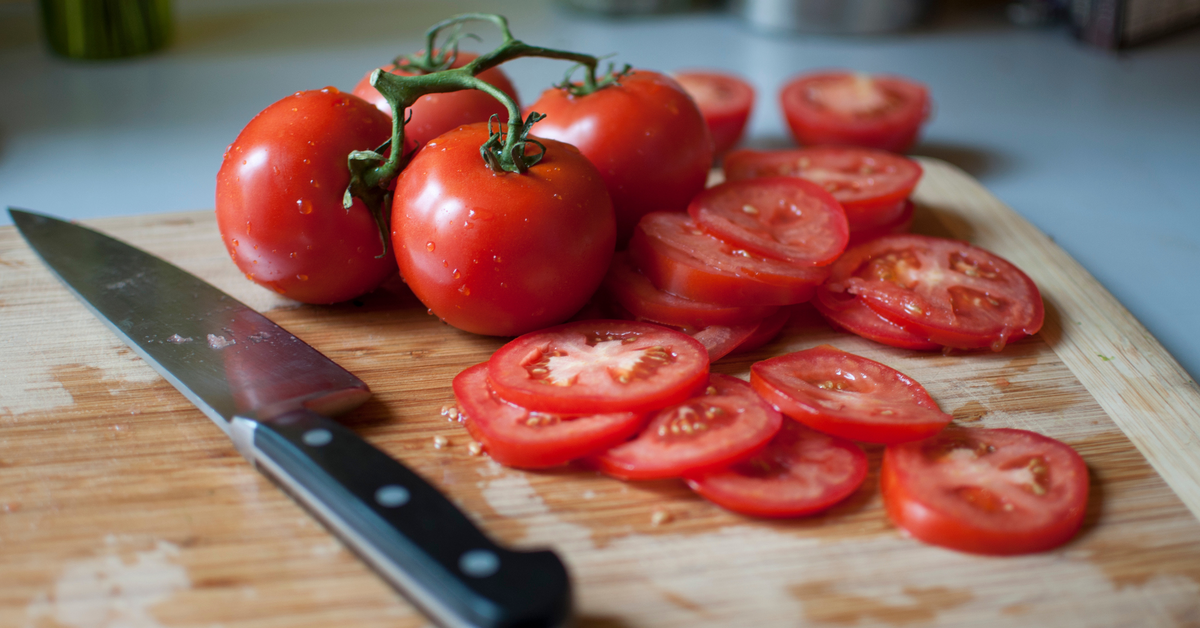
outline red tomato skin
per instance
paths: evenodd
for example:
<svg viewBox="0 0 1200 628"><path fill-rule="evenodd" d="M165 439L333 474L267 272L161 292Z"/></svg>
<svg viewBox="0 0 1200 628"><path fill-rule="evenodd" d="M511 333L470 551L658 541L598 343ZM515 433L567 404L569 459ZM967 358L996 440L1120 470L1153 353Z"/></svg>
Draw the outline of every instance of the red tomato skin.
<svg viewBox="0 0 1200 628"><path fill-rule="evenodd" d="M760 321L752 334L730 352L734 354L745 353L760 348L775 339L790 320L793 313L793 308L785 307Z"/></svg>
<svg viewBox="0 0 1200 628"><path fill-rule="evenodd" d="M506 402L494 393L487 381L487 362L462 371L452 382L459 409L459 419L475 439L483 444L489 456L498 463L515 468L545 468L561 465L577 458L608 449L635 435L645 423L646 416L634 413L618 413L572 416L536 413Z"/></svg>
<svg viewBox="0 0 1200 628"><path fill-rule="evenodd" d="M830 292L819 288L816 296L811 302L818 311L833 327L885 345L903 349L928 351L941 349L942 346L893 322L874 311L855 296Z"/></svg>
<svg viewBox="0 0 1200 628"><path fill-rule="evenodd" d="M740 77L724 73L709 71L685 71L673 74L677 82L692 96L701 112L712 136L715 153L718 157L730 150L741 138L753 108L755 92L752 86Z"/></svg>
<svg viewBox="0 0 1200 628"><path fill-rule="evenodd" d="M724 467L753 455L763 448L782 426L782 416L757 396L744 381L727 375L710 374L708 392L664 408L650 418L645 428L636 438L585 460L587 464L610 476L624 480L647 480L682 477ZM736 412L731 423L720 419L707 419L703 410L692 410L689 419L681 408L711 403L724 405L725 418ZM669 427L681 420L691 423L703 421L714 426L684 434L669 431Z"/></svg>
<svg viewBox="0 0 1200 628"><path fill-rule="evenodd" d="M690 398L708 379L709 360L705 347L689 335L663 326L637 321L594 319L569 323L528 333L511 341L495 352L489 362L489 381L500 396L510 402L532 410L575 415L600 412L649 412ZM652 376L634 374L628 381L619 382L610 365L598 360L602 367L574 375L571 385L555 385L536 381L529 368L547 354L574 355L589 359L596 357L583 353L581 343L593 348L598 336L631 338L622 347L628 346L630 352L657 348L671 356L667 363L654 368Z"/></svg>
<svg viewBox="0 0 1200 628"><path fill-rule="evenodd" d="M749 459L725 468L687 477L688 486L700 495L726 509L746 515L768 518L788 518L812 515L830 508L853 494L862 484L868 474L868 460L862 449L851 441L820 433L793 421L785 421L778 432L763 450ZM810 467L823 466L821 477L790 478L792 470L799 466ZM774 477L763 477L764 469L768 469ZM818 483L819 492L814 495L812 485ZM797 463L791 459L797 456L801 458Z"/></svg>
<svg viewBox="0 0 1200 628"><path fill-rule="evenodd" d="M617 219L618 245L623 247L642 215L655 211L683 211L692 197L703 189L713 160L712 141L702 115L691 98L673 79L653 71L637 70L619 79L619 84L606 87L585 96L572 96L565 89L555 88L545 91L529 109L547 115L536 127L536 135L573 144L597 166L610 192Z"/></svg>
<svg viewBox="0 0 1200 628"><path fill-rule="evenodd" d="M1034 528L991 524L984 521L967 521L939 508L914 489L911 479L912 472L906 472L898 461L902 451L920 447L926 440L888 447L885 451L880 473L880 485L886 511L892 522L923 542L959 551L977 554L1002 556L1044 552L1063 545L1077 534L1084 520L1089 489L1087 466L1079 455L1067 445L1036 433L1014 429L956 429L947 431L930 441L961 432L992 432L1044 442L1062 455L1065 468L1051 469L1054 476L1067 478L1072 494L1068 503L1053 521Z"/></svg>
<svg viewBox="0 0 1200 628"><path fill-rule="evenodd" d="M635 231L629 247L630 254L644 274L661 290L697 301L731 306L748 305L787 305L805 302L812 298L817 286L828 277L828 267L799 266L772 259L746 258L730 252L738 247L704 232L687 215L665 212L654 212L646 216Z"/></svg>
<svg viewBox="0 0 1200 628"><path fill-rule="evenodd" d="M222 239L232 259L248 278L289 298L306 303L326 304L349 300L370 291L394 273L397 265L389 250L385 256L378 226L362 201L355 199L349 211L342 208L342 198L351 177L346 160L352 150L372 150L391 137L391 121L361 99L332 88L298 92L269 106L250 121L227 150L216 181L216 217Z"/></svg>
<svg viewBox="0 0 1200 628"><path fill-rule="evenodd" d="M897 204L902 208L899 214L888 222L874 227L864 228L856 230L852 229L849 234L848 248L886 235L907 233L911 231L915 213L915 206L912 201L906 199Z"/></svg>
<svg viewBox="0 0 1200 628"><path fill-rule="evenodd" d="M507 108L495 98L480 90L464 90L455 92L428 94L419 98L405 113L412 117L405 127L406 139L411 138L417 146L423 145L434 138L465 124L487 121L493 115L499 116L499 122L508 122ZM376 106L390 118L392 114L391 108L381 93L370 84L371 71L367 73L355 86L351 92ZM519 104L517 92L510 80L499 67L482 71L477 77L503 91ZM459 52L451 67L458 69L478 57L477 53ZM382 69L398 76L413 76L413 72L398 70L393 63Z"/></svg>
<svg viewBox="0 0 1200 628"><path fill-rule="evenodd" d="M828 345L775 357L751 365L751 386L765 400L785 415L820 432L856 441L888 444L920 440L939 433L953 418L942 411L919 383L900 372L866 358L845 352ZM851 384L862 388L849 393L841 391L831 392L822 390L810 380L828 378L830 382L846 381L838 376L843 373L854 375ZM887 416L876 412L882 404L874 403L877 399L886 401ZM841 408L831 408L822 403L843 403Z"/></svg>
<svg viewBox="0 0 1200 628"><path fill-rule="evenodd" d="M868 79L897 104L883 111L860 116L831 110L810 100L809 95L815 86L841 81L855 81L855 74L843 71L832 71L794 77L780 92L780 101L789 127L795 139L802 145L852 145L903 153L915 143L921 126L928 116L930 107L927 87L905 78L891 76L872 76Z"/></svg>

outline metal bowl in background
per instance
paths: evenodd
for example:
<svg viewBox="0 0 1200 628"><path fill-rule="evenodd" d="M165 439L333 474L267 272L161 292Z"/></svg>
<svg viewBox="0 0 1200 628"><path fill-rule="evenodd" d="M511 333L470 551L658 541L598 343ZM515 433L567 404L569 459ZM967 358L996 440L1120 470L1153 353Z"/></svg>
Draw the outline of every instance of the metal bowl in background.
<svg viewBox="0 0 1200 628"><path fill-rule="evenodd" d="M805 32L827 34L869 34L903 30L919 24L930 12L935 0L733 0L732 9L754 29L769 32Z"/></svg>

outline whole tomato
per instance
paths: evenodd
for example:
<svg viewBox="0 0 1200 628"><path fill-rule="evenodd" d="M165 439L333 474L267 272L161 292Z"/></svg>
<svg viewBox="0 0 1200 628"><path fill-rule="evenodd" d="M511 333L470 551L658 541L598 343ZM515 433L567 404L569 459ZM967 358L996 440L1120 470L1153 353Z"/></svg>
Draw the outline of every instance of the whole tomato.
<svg viewBox="0 0 1200 628"><path fill-rule="evenodd" d="M713 160L714 149L707 125L692 98L671 78L653 71L638 70L619 78L617 84L607 86L587 95L575 96L563 88L552 88L544 93L529 109L547 115L537 126L537 136L554 139L574 145L599 169L610 192L617 220L618 242L624 246L642 216L653 211L684 211L692 197L703 189Z"/></svg>
<svg viewBox="0 0 1200 628"><path fill-rule="evenodd" d="M392 241L401 273L416 296L435 314L453 326L473 333L504 336L517 335L564 321L585 305L604 277L614 251L615 226L611 202L598 170L572 146L544 138L545 157L523 174L491 171L480 156L480 146L490 137L486 122L459 127L427 143L397 178L392 211Z"/></svg>
<svg viewBox="0 0 1200 628"><path fill-rule="evenodd" d="M501 120L507 120L508 114L504 104L484 92L476 90L465 90L456 92L427 94L416 101L408 110L412 117L405 127L406 136L421 145L438 136L463 124L486 121L494 114ZM353 88L352 93L373 104L390 117L391 109L385 98L370 83L370 71ZM503 91L519 103L515 88L505 73L500 68L489 68L476 76ZM459 52L451 68L461 67L478 57L475 53ZM399 76L412 76L414 72L399 69L393 64L382 69Z"/></svg>
<svg viewBox="0 0 1200 628"><path fill-rule="evenodd" d="M379 227L364 203L356 198L348 211L341 203L350 178L346 158L352 150L372 150L391 137L391 120L361 98L329 88L298 92L269 106L250 121L226 151L216 184L216 215L223 242L234 261L249 279L298 301L325 304L351 299L375 288L397 270L390 251L385 255Z"/></svg>

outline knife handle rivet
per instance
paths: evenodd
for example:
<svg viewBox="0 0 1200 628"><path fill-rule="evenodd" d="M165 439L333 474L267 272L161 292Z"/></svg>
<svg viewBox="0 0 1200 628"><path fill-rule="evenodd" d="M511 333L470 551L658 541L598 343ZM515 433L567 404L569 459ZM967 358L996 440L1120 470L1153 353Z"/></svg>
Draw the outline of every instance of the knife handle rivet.
<svg viewBox="0 0 1200 628"><path fill-rule="evenodd" d="M478 578L490 576L497 572L499 568L499 558L493 551L481 549L476 549L465 552L460 558L459 563L460 570L466 575Z"/></svg>
<svg viewBox="0 0 1200 628"><path fill-rule="evenodd" d="M410 498L410 491L404 487L396 485L388 485L380 488L375 492L375 501L382 506L390 508L398 507L407 503Z"/></svg>
<svg viewBox="0 0 1200 628"><path fill-rule="evenodd" d="M332 433L325 429L320 428L306 431L301 438L306 445L314 447L319 447L327 444L331 442L333 437Z"/></svg>

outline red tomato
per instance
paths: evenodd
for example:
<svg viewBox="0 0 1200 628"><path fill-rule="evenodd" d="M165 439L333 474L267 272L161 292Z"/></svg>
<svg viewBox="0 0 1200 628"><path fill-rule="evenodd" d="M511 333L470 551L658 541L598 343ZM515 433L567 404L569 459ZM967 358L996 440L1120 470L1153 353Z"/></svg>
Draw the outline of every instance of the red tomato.
<svg viewBox="0 0 1200 628"><path fill-rule="evenodd" d="M610 201L596 168L574 148L552 140L544 140L546 156L524 174L492 173L480 156L480 146L488 139L487 122L458 128L427 143L397 178L392 214L392 242L402 275L418 298L445 322L469 332L493 335L516 335L566 320L586 303L602 280L613 254L615 229Z"/></svg>
<svg viewBox="0 0 1200 628"><path fill-rule="evenodd" d="M919 336L948 347L970 349L988 347L998 352L1006 343L1039 330L1044 318L1043 304L1037 287L1020 269L996 255L963 242L913 234L884 236L850 249L832 267L832 273L824 289L834 293L852 293L878 313Z"/></svg>
<svg viewBox="0 0 1200 628"><path fill-rule="evenodd" d="M948 429L928 440L889 446L885 451L881 472L881 487L886 509L893 522L924 542L966 552L996 555L1009 555L1045 551L1065 543L1076 534L1084 518L1089 487L1087 467L1081 457L1068 445L1032 432L1013 429Z"/></svg>
<svg viewBox="0 0 1200 628"><path fill-rule="evenodd" d="M634 439L588 459L588 463L609 475L625 480L641 480L680 477L729 465L758 451L779 431L783 421L780 414L763 402L744 381L726 375L712 374L706 391L702 394L657 412L638 436Z"/></svg>
<svg viewBox="0 0 1200 628"><path fill-rule="evenodd" d="M611 320L590 320L570 323L526 334L506 344L493 355L489 362L488 378L499 395L510 402L532 410L569 414L608 412L644 412L682 401L702 387L707 378L709 361L704 347L688 335L651 323Z"/></svg>
<svg viewBox="0 0 1200 628"><path fill-rule="evenodd" d="M750 458L723 469L688 477L688 486L707 499L727 509L744 514L762 517L795 517L813 514L829 508L855 492L865 479L868 469L867 457L857 445L849 441L817 432L793 421L785 421L780 430L762 451Z"/></svg>
<svg viewBox="0 0 1200 628"><path fill-rule="evenodd" d="M760 321L777 310L776 306L724 306L689 300L657 289L637 268L627 252L622 251L615 254L603 286L606 293L632 315L671 326L694 327L703 327L711 325L736 325Z"/></svg>
<svg viewBox="0 0 1200 628"><path fill-rule="evenodd" d="M508 112L504 104L484 92L476 90L465 90L456 92L428 94L418 99L405 113L412 116L405 126L406 138L410 138L419 146L446 132L465 124L487 121L493 115L498 115L500 121L508 121ZM370 83L370 71L354 86L353 93L371 103L390 117L393 113L386 100ZM503 91L519 103L515 88L500 68L491 68L480 73L477 77ZM469 52L459 52L451 67L458 68L475 59L479 55ZM398 76L413 76L414 72L399 69L394 65L384 66L384 70Z"/></svg>
<svg viewBox="0 0 1200 628"><path fill-rule="evenodd" d="M816 146L802 149L774 151L738 150L726 156L723 165L727 179L733 181L764 177L787 176L798 177L817 183L830 193L843 207L851 232L875 227L894 222L904 209L903 203L915 188L923 172L917 161L881 150L841 146Z"/></svg>
<svg viewBox="0 0 1200 628"><path fill-rule="evenodd" d="M840 204L828 193L815 183L792 177L773 177L724 183L705 190L695 197L688 207L688 213L702 229L749 252L804 265L826 265L838 257L845 249L848 238L846 216Z"/></svg>
<svg viewBox="0 0 1200 628"><path fill-rule="evenodd" d="M850 231L848 248L885 235L907 233L911 230L915 213L915 207L911 200L902 200L898 204L902 209L894 219L878 226L859 229Z"/></svg>
<svg viewBox="0 0 1200 628"><path fill-rule="evenodd" d="M372 290L396 271L396 263L389 250L386 255L378 226L365 204L356 198L348 212L341 203L351 176L346 159L353 150L372 150L391 137L391 120L360 98L331 88L298 92L273 104L252 119L228 148L216 180L216 215L223 242L235 263L251 280L293 299L308 303L332 303L351 299Z"/></svg>
<svg viewBox="0 0 1200 628"><path fill-rule="evenodd" d="M489 455L497 462L507 466L523 468L539 468L555 466L592 453L605 450L626 440L637 433L645 422L645 416L630 412L576 416L537 412L507 402L497 396L487 382L487 363L465 369L452 382L462 421L473 437L483 444Z"/></svg>
<svg viewBox="0 0 1200 628"><path fill-rule="evenodd" d="M751 384L762 397L786 415L824 433L863 442L894 443L923 439L940 432L953 418L943 413L920 384L902 373L877 362L842 351L828 344L792 353L755 363L751 368Z"/></svg>
<svg viewBox="0 0 1200 628"><path fill-rule="evenodd" d="M833 293L821 287L811 302L825 319L835 327L879 343L899 348L915 350L932 350L941 349L940 345L897 324L880 315L862 302L858 297L844 293Z"/></svg>
<svg viewBox="0 0 1200 628"><path fill-rule="evenodd" d="M598 167L610 192L617 219L618 244L624 246L642 216L653 211L683 211L692 197L703 189L713 160L713 149L707 127L694 102L673 79L655 72L639 70L619 79L619 84L605 87L585 96L574 96L559 87L548 90L529 109L548 116L536 126L538 136L573 144Z"/></svg>
<svg viewBox="0 0 1200 628"><path fill-rule="evenodd" d="M706 349L710 363L715 362L738 349L753 338L760 326L760 320L742 323L733 323L726 325L718 324L695 326L672 324L633 314L619 303L609 302L604 308L613 317L625 320L631 320L659 325L687 334L702 344Z"/></svg>
<svg viewBox="0 0 1200 628"><path fill-rule="evenodd" d="M811 298L816 288L828 275L828 268L792 264L780 260L758 257L699 228L686 214L657 212L645 216L630 243L630 254L644 274L660 289L692 300L731 306L756 305L785 305L803 302Z"/></svg>
<svg viewBox="0 0 1200 628"><path fill-rule="evenodd" d="M780 310L759 322L751 335L733 349L731 353L742 353L754 350L772 341L789 321L793 312L791 308L781 308Z"/></svg>
<svg viewBox="0 0 1200 628"><path fill-rule="evenodd" d="M928 118L930 105L927 88L920 84L900 77L833 71L800 76L791 80L780 93L781 105L793 136L802 145L841 144L876 148L901 154L915 143L921 124Z"/></svg>
<svg viewBox="0 0 1200 628"><path fill-rule="evenodd" d="M751 85L739 77L728 74L709 71L688 71L676 73L672 76L695 101L711 133L716 155L722 155L736 144L742 135L754 104L755 92Z"/></svg>

